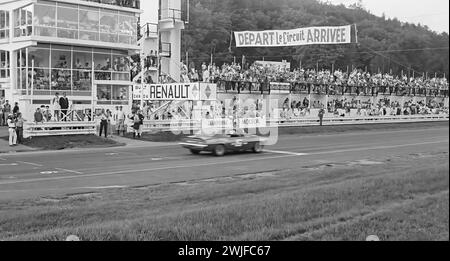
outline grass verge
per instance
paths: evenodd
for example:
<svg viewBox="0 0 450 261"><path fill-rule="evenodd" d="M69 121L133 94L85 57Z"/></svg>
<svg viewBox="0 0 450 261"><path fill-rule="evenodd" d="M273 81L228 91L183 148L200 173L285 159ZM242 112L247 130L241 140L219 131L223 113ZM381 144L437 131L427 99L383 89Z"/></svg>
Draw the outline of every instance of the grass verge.
<svg viewBox="0 0 450 261"><path fill-rule="evenodd" d="M0 240L64 240L69 234L76 234L83 240L275 240L364 240L368 235L376 234L383 240L449 240L449 172L448 151L420 157L411 155L388 159L376 165L324 167L319 170L306 169L273 171L259 175L252 175L186 183L112 190L80 195L68 195L58 198L43 198L19 201L0 201Z"/></svg>

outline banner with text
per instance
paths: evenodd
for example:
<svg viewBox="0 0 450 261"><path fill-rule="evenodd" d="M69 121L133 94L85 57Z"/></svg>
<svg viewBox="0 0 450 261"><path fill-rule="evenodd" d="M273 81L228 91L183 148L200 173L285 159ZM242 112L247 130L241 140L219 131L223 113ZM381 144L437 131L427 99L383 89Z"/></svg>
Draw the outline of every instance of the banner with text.
<svg viewBox="0 0 450 261"><path fill-rule="evenodd" d="M217 85L212 83L174 83L170 84L156 84L134 85L133 88L133 100L154 100L177 101L186 101L188 100L197 101L201 100L206 101L212 101L216 100L217 96Z"/></svg>
<svg viewBox="0 0 450 261"><path fill-rule="evenodd" d="M351 24L346 26L333 26L315 27L301 28L289 30L279 30L257 31L251 31L235 32L236 47L272 47L295 46L321 44L347 44L352 42L352 28Z"/></svg>

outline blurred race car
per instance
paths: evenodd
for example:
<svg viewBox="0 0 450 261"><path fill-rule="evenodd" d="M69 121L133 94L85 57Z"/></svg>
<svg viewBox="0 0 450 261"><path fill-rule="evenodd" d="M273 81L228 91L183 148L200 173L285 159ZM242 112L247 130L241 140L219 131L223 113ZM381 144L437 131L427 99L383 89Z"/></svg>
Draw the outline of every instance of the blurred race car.
<svg viewBox="0 0 450 261"><path fill-rule="evenodd" d="M206 136L191 136L183 139L180 145L190 150L190 152L194 154L198 154L203 151L210 152L217 156L224 156L228 152L237 152L252 151L255 153L260 153L263 151L264 143L267 139L254 135L243 134L233 133L227 134L218 134L210 137Z"/></svg>

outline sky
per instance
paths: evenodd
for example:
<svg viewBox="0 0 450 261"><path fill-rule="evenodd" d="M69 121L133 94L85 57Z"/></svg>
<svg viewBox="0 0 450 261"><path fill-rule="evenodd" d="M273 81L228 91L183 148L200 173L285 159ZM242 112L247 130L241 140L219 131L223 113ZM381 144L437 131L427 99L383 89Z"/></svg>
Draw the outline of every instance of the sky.
<svg viewBox="0 0 450 261"><path fill-rule="evenodd" d="M369 0L362 0L362 3L365 9L369 10L372 14L380 16L384 13L387 18L394 18L394 17L403 22L408 22L418 24L427 25L430 29L439 33L444 32L449 32L449 0ZM358 1L356 0L327 0L333 4L343 4L347 6Z"/></svg>
<svg viewBox="0 0 450 261"><path fill-rule="evenodd" d="M439 33L444 32L449 32L449 0L366 0L362 0L363 6L373 14L379 16L380 16L384 13L387 18L392 18L396 17L400 21L418 24L427 25L430 29ZM143 0L141 2L144 13L142 17L143 22L157 22L157 16L158 0ZM326 0L333 4L343 4L347 6L358 1L356 0Z"/></svg>

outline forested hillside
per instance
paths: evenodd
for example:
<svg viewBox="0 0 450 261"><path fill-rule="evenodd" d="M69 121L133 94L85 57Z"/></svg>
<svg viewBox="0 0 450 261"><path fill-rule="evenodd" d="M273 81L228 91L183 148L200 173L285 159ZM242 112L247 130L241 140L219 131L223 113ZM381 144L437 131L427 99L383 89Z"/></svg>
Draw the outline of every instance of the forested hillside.
<svg viewBox="0 0 450 261"><path fill-rule="evenodd" d="M190 20L183 34L182 55L188 52L190 66L194 62L197 69L202 62L209 62L212 52L214 62L219 65L225 62L232 62L235 56L237 62L241 62L242 55L246 55L246 63L262 59L276 61L289 60L295 68L301 63L303 67L315 68L318 62L320 68L331 68L334 63L336 68L344 69L354 66L374 72L381 71L400 74L402 70L407 74L410 67L410 74L414 70L416 76L425 72L429 72L430 76L437 72L439 76L449 73L449 37L447 33L439 34L431 31L425 26L403 23L395 19L388 19L370 14L362 5L354 5L350 7L332 5L314 0L191 0L190 9ZM230 49L231 31L282 29L291 29L309 26L342 25L356 24L358 29L359 44L328 46L314 46L271 48L236 48L234 40Z"/></svg>

